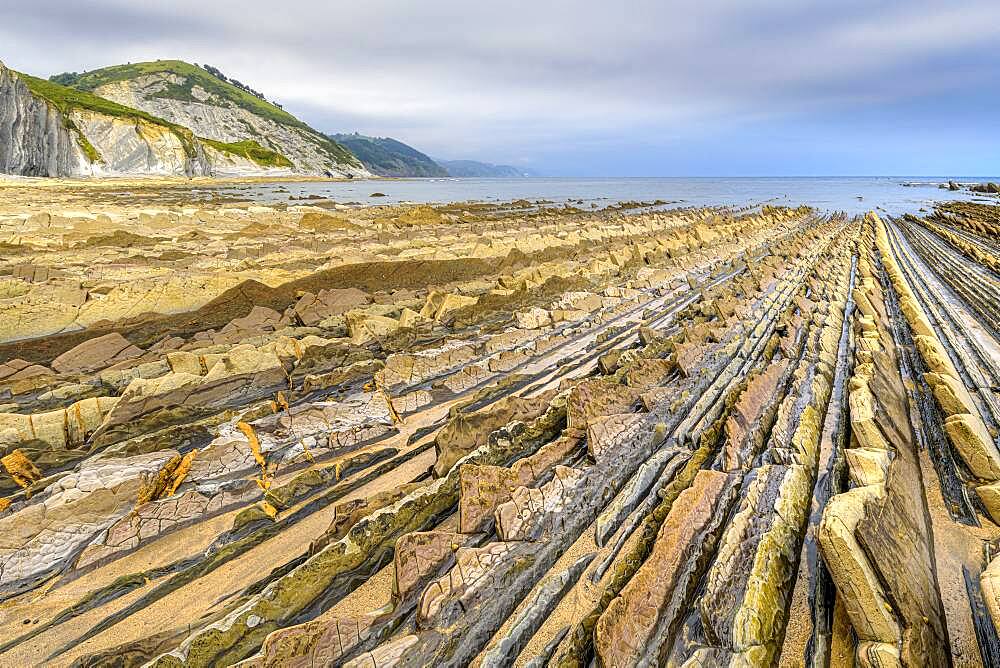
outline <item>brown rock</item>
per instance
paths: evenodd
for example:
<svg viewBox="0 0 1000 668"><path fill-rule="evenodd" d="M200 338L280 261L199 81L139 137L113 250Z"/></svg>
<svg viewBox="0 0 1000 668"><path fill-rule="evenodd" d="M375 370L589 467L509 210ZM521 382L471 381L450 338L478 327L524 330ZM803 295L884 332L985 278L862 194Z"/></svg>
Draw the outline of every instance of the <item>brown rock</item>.
<svg viewBox="0 0 1000 668"><path fill-rule="evenodd" d="M662 384L676 369L676 362L672 359L646 359L638 361L630 367L626 373L626 382L630 387L634 387L640 390L645 390Z"/></svg>
<svg viewBox="0 0 1000 668"><path fill-rule="evenodd" d="M357 225L352 223L344 217L328 213L313 211L308 211L302 215L299 221L299 226L303 228L323 233L344 230L355 230L362 229Z"/></svg>
<svg viewBox="0 0 1000 668"><path fill-rule="evenodd" d="M52 371L46 367L39 365L33 365L20 359L14 359L4 364L0 365L0 383L11 383L39 376L49 375L53 375Z"/></svg>
<svg viewBox="0 0 1000 668"><path fill-rule="evenodd" d="M459 459L486 443L489 434L513 421L528 421L542 414L546 409L549 401L555 392L550 391L534 397L524 398L513 396L507 397L484 409L471 413L459 413L442 428L435 440L438 458L434 466L435 476L443 477Z"/></svg>
<svg viewBox="0 0 1000 668"><path fill-rule="evenodd" d="M141 356L144 351L133 345L119 333L116 332L88 340L60 355L52 361L51 367L60 373L80 373L100 369L121 361Z"/></svg>
<svg viewBox="0 0 1000 668"><path fill-rule="evenodd" d="M506 467L463 464L460 468L459 529L463 533L472 533L488 529L494 518L495 511L498 506L510 500L515 489L529 484L532 480L526 476L520 476L514 471Z"/></svg>
<svg viewBox="0 0 1000 668"><path fill-rule="evenodd" d="M280 326L281 314L271 308L255 305L247 315L242 317L233 319L220 330L222 334L238 333L241 337L272 331ZM241 338L235 338L232 342L238 342Z"/></svg>
<svg viewBox="0 0 1000 668"><path fill-rule="evenodd" d="M236 664L232 668L308 668L338 664L344 655L369 638L373 630L386 616L387 611L380 610L364 614L322 618L276 630L267 636L258 654Z"/></svg>
<svg viewBox="0 0 1000 668"><path fill-rule="evenodd" d="M640 389L620 384L611 379L602 379L584 381L576 385L570 393L567 403L567 433L571 435L584 436L592 418L618 414L630 413L638 402L641 394Z"/></svg>
<svg viewBox="0 0 1000 668"><path fill-rule="evenodd" d="M466 535L442 531L404 533L397 541L394 554L394 565L395 575L393 596L397 600L407 600L410 596L419 593L430 577L434 577L448 562L453 562L455 553L470 537Z"/></svg>
<svg viewBox="0 0 1000 668"><path fill-rule="evenodd" d="M371 297L365 292L356 288L347 288L343 289L321 289L318 294L307 292L301 296L293 308L295 315L304 326L313 326L330 317L343 314L348 311L371 303Z"/></svg>
<svg viewBox="0 0 1000 668"><path fill-rule="evenodd" d="M692 484L679 495L658 534L649 556L618 596L609 605L598 621L595 633L595 650L604 666L634 666L645 660L651 664L660 663L660 648L652 643L681 616L686 597L699 575L697 565L702 551L710 547L704 533L722 509L717 507L729 477L724 473L708 470L697 473Z"/></svg>

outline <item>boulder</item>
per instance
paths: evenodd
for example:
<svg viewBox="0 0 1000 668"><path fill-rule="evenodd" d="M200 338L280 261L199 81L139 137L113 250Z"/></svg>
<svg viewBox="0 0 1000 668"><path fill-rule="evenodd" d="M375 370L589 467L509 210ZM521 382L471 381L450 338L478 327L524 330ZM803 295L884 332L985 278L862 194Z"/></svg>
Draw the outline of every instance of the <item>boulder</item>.
<svg viewBox="0 0 1000 668"><path fill-rule="evenodd" d="M851 482L856 486L861 487L868 485L876 485L884 482L891 457L890 451L885 450L861 448L847 448L845 453L848 464Z"/></svg>
<svg viewBox="0 0 1000 668"><path fill-rule="evenodd" d="M976 493L990 517L996 525L1000 525L1000 483L993 483L986 485L982 485L976 488Z"/></svg>
<svg viewBox="0 0 1000 668"><path fill-rule="evenodd" d="M399 322L395 319L383 316L360 314L349 311L346 316L348 331L351 341L355 345L361 345L369 341L387 336L398 330L400 326Z"/></svg>
<svg viewBox="0 0 1000 668"><path fill-rule="evenodd" d="M419 314L427 319L440 320L448 313L455 310L478 303L478 298L474 297L433 291L428 297L425 304Z"/></svg>
<svg viewBox="0 0 1000 668"><path fill-rule="evenodd" d="M502 540L510 542L544 540L561 527L566 515L576 512L581 500L586 497L587 474L579 469L557 465L549 482L537 488L519 487L511 494L511 500L500 505L495 512L497 534Z"/></svg>
<svg viewBox="0 0 1000 668"><path fill-rule="evenodd" d="M360 226L350 222L346 217L318 211L308 211L302 215L299 221L299 226L305 229L311 230L315 232L324 233L345 230L360 230Z"/></svg>
<svg viewBox="0 0 1000 668"><path fill-rule="evenodd" d="M271 308L255 305L247 315L242 317L233 319L220 330L223 334L237 333L244 336L248 336L273 331L280 326L281 314ZM237 342L238 338L233 340Z"/></svg>
<svg viewBox="0 0 1000 668"><path fill-rule="evenodd" d="M954 377L945 373L937 373L932 372L924 374L925 380L931 388L939 405L946 416L973 412L977 410L974 401L963 383Z"/></svg>
<svg viewBox="0 0 1000 668"><path fill-rule="evenodd" d="M571 391L567 403L567 429L569 434L583 436L594 418L631 412L639 402L641 390L635 387L620 384L609 378L598 378L578 383Z"/></svg>
<svg viewBox="0 0 1000 668"><path fill-rule="evenodd" d="M849 401L852 435L858 447L874 450L886 450L891 449L876 421L877 404L867 382L859 376L855 376L849 383Z"/></svg>
<svg viewBox="0 0 1000 668"><path fill-rule="evenodd" d="M522 329L539 329L552 325L552 320L548 311L537 307L533 307L525 311L520 311L515 314L515 319L517 326Z"/></svg>
<svg viewBox="0 0 1000 668"><path fill-rule="evenodd" d="M45 366L34 364L34 365L20 359L14 359L0 365L0 383L6 384L38 376L49 375L53 375L53 372Z"/></svg>
<svg viewBox="0 0 1000 668"><path fill-rule="evenodd" d="M1000 629L1000 558L994 558L980 576L980 584L984 601L995 626Z"/></svg>
<svg viewBox="0 0 1000 668"><path fill-rule="evenodd" d="M527 422L544 413L555 391L548 391L535 397L527 398L512 396L506 397L486 408L472 413L458 413L442 428L435 439L435 446L438 456L434 466L434 474L439 477L444 476L459 459L486 443L490 433L515 421Z"/></svg>

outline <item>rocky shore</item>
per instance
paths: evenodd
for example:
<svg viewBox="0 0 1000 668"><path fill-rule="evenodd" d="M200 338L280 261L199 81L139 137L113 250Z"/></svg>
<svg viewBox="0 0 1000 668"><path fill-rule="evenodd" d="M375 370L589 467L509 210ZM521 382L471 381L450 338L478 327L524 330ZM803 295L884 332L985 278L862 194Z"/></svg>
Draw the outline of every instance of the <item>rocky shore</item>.
<svg viewBox="0 0 1000 668"><path fill-rule="evenodd" d="M801 207L675 207L653 202L586 210L545 201L359 206L318 199L263 205L242 199L233 182L182 179L74 182L8 179L0 188L0 665L109 666L721 666L991 666L1000 662L1000 563L994 559L1000 534L1000 207L965 202L943 205L922 217L845 217Z"/></svg>

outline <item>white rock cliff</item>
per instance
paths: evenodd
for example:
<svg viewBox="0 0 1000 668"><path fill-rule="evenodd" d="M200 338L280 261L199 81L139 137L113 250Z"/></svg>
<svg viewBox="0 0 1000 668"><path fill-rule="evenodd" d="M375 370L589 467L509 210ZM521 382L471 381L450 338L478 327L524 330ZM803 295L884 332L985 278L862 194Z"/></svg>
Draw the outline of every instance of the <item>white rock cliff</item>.
<svg viewBox="0 0 1000 668"><path fill-rule="evenodd" d="M99 96L155 116L104 113L100 106L59 105L33 92L22 76L0 63L0 173L28 176L73 177L129 175L225 176L305 174L323 176L370 176L369 172L348 154L346 158L330 154L323 136L304 125L295 127L263 118L198 91L204 102L190 102L146 96L154 87L165 85L167 74L152 75L141 80L116 82L95 92ZM250 157L205 141L201 137L228 143L252 140L286 158L284 166L260 164Z"/></svg>

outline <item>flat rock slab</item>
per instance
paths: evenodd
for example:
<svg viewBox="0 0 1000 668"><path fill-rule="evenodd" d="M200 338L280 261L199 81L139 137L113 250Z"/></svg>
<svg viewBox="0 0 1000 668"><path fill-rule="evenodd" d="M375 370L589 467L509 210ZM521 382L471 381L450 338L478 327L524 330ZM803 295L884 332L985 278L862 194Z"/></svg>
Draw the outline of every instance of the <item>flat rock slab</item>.
<svg viewBox="0 0 1000 668"><path fill-rule="evenodd" d="M51 367L59 373L80 373L100 369L124 360L140 357L145 352L131 343L120 334L115 332L86 341L58 356L51 362Z"/></svg>
<svg viewBox="0 0 1000 668"><path fill-rule="evenodd" d="M643 658L657 655L657 647L651 645L664 614L679 615L691 578L697 577L696 563L706 541L704 534L719 512L718 504L731 478L725 473L704 470L697 474L691 486L679 495L658 534L650 555L617 597L609 605L598 621L595 634L595 649L603 664L609 666L637 666Z"/></svg>

